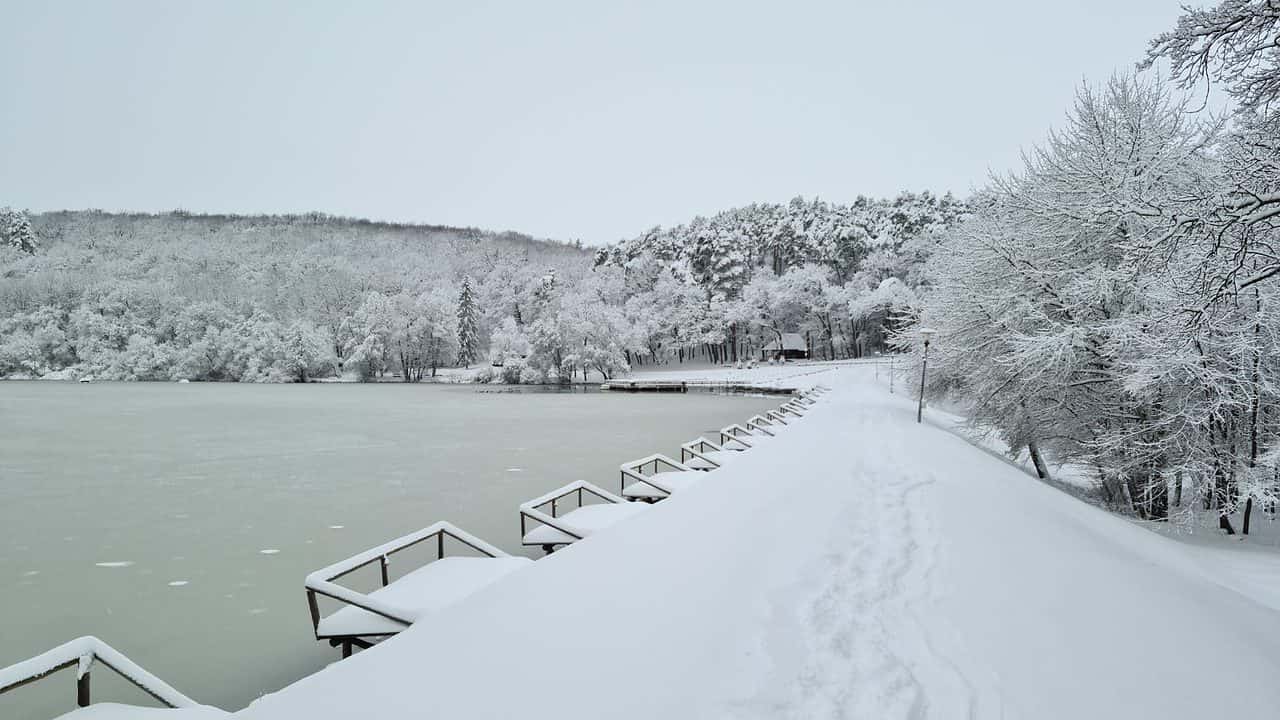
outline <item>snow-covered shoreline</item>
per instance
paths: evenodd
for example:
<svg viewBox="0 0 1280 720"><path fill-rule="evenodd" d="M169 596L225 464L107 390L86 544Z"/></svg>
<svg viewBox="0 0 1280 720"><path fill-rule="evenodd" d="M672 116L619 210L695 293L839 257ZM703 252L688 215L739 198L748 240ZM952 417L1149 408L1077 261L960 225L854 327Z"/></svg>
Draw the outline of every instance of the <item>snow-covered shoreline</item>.
<svg viewBox="0 0 1280 720"><path fill-rule="evenodd" d="M799 382L798 378L848 365L875 364L875 359L833 361L792 361L778 365L763 363L748 368L695 362L645 366L619 376L631 379L684 381L691 385L734 385L767 389L794 389L813 386L813 382ZM350 375L309 379L308 384L469 385L502 387L597 387L608 380L602 377L598 380L576 380L566 383L511 383L481 380L485 366L440 368L436 376L427 376L416 382L405 382L400 378L390 376L366 380ZM0 381L21 382L75 382L94 379L69 370L38 376L23 374L0 375ZM137 379L133 380L110 380L106 382L169 383L182 381ZM234 384L238 381L195 381Z"/></svg>
<svg viewBox="0 0 1280 720"><path fill-rule="evenodd" d="M1280 577L1280 562L1271 554L1252 559L1253 583L1235 582L1173 541L1050 489L937 427L916 424L910 398L888 395L865 368L837 368L801 375L782 367L759 381L801 387L825 382L835 391L777 439L646 512L518 571L384 643L253 703L236 716L254 719L439 716L464 718L843 717L1162 717L1266 716L1280 699L1272 679L1280 666L1280 602L1256 573Z"/></svg>

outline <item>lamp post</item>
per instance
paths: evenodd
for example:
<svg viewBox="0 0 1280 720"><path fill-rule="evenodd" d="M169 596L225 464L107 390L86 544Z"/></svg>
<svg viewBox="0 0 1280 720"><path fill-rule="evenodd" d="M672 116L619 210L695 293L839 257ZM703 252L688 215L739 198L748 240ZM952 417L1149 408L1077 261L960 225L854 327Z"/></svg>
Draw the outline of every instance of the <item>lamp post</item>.
<svg viewBox="0 0 1280 720"><path fill-rule="evenodd" d="M923 402L925 393L925 386L928 356L928 351L931 338L937 332L933 328L920 328L919 333L923 339L923 351L921 376L917 415L917 422L922 423Z"/></svg>

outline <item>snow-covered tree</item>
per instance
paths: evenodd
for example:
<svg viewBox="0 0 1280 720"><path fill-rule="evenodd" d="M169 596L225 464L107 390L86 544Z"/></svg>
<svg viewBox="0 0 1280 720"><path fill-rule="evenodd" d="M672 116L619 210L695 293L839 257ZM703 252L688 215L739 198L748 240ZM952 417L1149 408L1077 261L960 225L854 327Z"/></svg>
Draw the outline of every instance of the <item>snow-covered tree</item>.
<svg viewBox="0 0 1280 720"><path fill-rule="evenodd" d="M395 325L394 309L386 296L381 293L370 291L353 315L350 345L347 349L346 365L357 372L362 379L371 379L382 376L391 368Z"/></svg>
<svg viewBox="0 0 1280 720"><path fill-rule="evenodd" d="M457 304L457 328L458 364L467 367L476 361L480 352L479 342L478 313L475 301L475 297L469 277L464 277Z"/></svg>
<svg viewBox="0 0 1280 720"><path fill-rule="evenodd" d="M306 321L296 321L283 328L279 349L281 365L288 374L299 382L306 382L313 377L331 375L333 371L334 357L332 341L321 329Z"/></svg>
<svg viewBox="0 0 1280 720"><path fill-rule="evenodd" d="M1226 84L1227 91L1235 98L1241 111L1249 114L1274 109L1280 93L1280 6L1272 0L1225 0L1208 9L1187 7L1173 30L1162 34L1151 41L1143 67L1151 67L1158 59L1168 60L1175 78L1183 88L1192 88L1202 81L1218 80Z"/></svg>
<svg viewBox="0 0 1280 720"><path fill-rule="evenodd" d="M920 322L937 328L935 390L961 387L975 401L974 418L1001 431L1013 449L1028 449L1042 475L1048 472L1042 451L1051 451L1058 460L1074 459L1095 468L1103 488L1125 497L1134 510L1160 520L1167 517L1168 456L1181 441L1171 436L1171 426L1151 420L1164 410L1154 397L1133 391L1129 363L1134 360L1132 336L1164 311L1153 294L1153 283L1166 272L1151 251L1168 234L1168 220L1185 212L1180 206L1210 181L1214 169L1205 152L1216 128L1194 123L1162 87L1129 77L1114 77L1103 89L1082 88L1065 126L1027 156L1022 173L998 180L972 204L975 215L935 253L929 274L937 283L926 296ZM917 348L914 327L900 332L901 345Z"/></svg>
<svg viewBox="0 0 1280 720"><path fill-rule="evenodd" d="M0 208L0 241L22 252L30 254L36 253L37 241L29 218L25 212L8 207Z"/></svg>

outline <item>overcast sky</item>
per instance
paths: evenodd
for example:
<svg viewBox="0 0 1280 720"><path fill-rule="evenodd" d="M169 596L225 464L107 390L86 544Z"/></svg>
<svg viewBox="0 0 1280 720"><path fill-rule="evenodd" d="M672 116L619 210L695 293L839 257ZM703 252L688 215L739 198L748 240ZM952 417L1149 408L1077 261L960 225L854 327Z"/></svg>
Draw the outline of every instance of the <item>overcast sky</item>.
<svg viewBox="0 0 1280 720"><path fill-rule="evenodd" d="M1149 37L1173 25L1180 0L1117 0L957 2L604 2L295 2L0 2L0 203L37 210L83 208L241 212L321 212L517 231L600 244L740 204L816 195L835 201L923 188L965 194L991 171L1007 169L1061 117L1082 78L1100 80L1140 59Z"/></svg>

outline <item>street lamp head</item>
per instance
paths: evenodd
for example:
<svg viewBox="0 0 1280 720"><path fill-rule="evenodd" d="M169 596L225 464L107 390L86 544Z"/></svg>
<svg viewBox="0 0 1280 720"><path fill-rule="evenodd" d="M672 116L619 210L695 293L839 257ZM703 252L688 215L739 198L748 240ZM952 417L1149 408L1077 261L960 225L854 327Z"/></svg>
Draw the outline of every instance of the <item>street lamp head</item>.
<svg viewBox="0 0 1280 720"><path fill-rule="evenodd" d="M925 342L928 343L931 339L937 332L934 328L923 327L918 330L918 332Z"/></svg>

